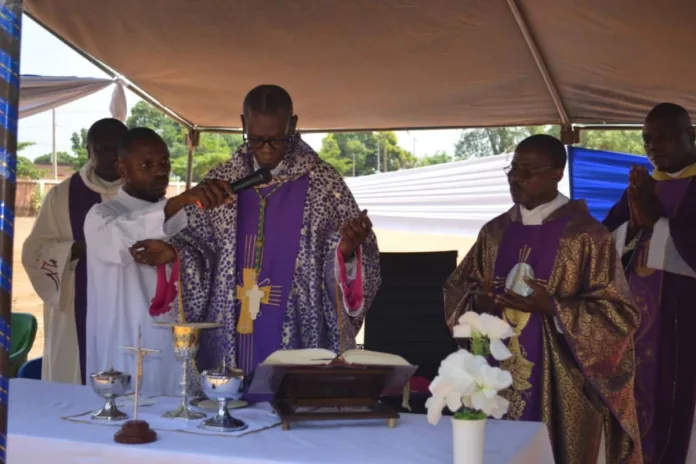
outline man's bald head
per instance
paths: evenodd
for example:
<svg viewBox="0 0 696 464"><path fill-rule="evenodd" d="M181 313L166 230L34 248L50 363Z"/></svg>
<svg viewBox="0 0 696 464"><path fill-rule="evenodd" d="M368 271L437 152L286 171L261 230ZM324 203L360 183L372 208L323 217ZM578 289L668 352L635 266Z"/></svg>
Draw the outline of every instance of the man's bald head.
<svg viewBox="0 0 696 464"><path fill-rule="evenodd" d="M280 86L267 84L260 85L251 90L246 96L243 103L243 113L247 118L251 113L266 116L283 116L289 119L293 116L293 102L288 92Z"/></svg>
<svg viewBox="0 0 696 464"><path fill-rule="evenodd" d="M93 164L95 173L104 180L111 181L115 181L119 176L116 166L117 156L117 148L119 140L128 130L126 126L119 120L112 118L105 118L94 123L87 132L87 149L89 157Z"/></svg>
<svg viewBox="0 0 696 464"><path fill-rule="evenodd" d="M681 106L673 103L659 103L646 116L643 128L643 138L645 151L654 166L659 170L670 173L675 173L696 162L696 154L695 135L690 116L687 110Z"/></svg>
<svg viewBox="0 0 696 464"><path fill-rule="evenodd" d="M651 121L663 121L668 123L674 127L688 128L692 127L692 124L690 116L687 110L682 106L672 103L660 103L653 108L648 114L645 119L646 122Z"/></svg>
<svg viewBox="0 0 696 464"><path fill-rule="evenodd" d="M166 143L158 133L149 128L141 127L137 127L127 131L127 133L120 139L118 147L118 155L119 159L127 158L136 152L139 145L157 145L162 146L167 149Z"/></svg>
<svg viewBox="0 0 696 464"><path fill-rule="evenodd" d="M244 100L243 106L242 123L246 140L258 164L263 167L273 169L281 163L285 156L291 138L296 129L298 117L294 114L292 99L287 91L276 85L260 85L250 91Z"/></svg>

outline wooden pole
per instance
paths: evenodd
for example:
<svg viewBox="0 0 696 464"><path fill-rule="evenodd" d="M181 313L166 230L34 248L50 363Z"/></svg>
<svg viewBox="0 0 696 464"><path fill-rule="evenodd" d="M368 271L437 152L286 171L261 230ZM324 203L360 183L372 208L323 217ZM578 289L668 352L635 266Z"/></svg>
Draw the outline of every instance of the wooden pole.
<svg viewBox="0 0 696 464"><path fill-rule="evenodd" d="M0 69L0 124L0 463L5 464L6 458L9 384L10 367L9 362L11 327L11 304L14 226L14 210L16 190L17 136L20 76L19 71L23 0L0 0L0 55L4 64Z"/></svg>

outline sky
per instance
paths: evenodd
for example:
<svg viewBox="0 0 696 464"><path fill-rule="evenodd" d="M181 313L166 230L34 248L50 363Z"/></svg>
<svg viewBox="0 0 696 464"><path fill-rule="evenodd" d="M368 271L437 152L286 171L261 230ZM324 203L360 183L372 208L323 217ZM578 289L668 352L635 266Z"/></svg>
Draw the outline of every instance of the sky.
<svg viewBox="0 0 696 464"><path fill-rule="evenodd" d="M21 55L21 73L49 76L67 76L105 78L110 77L29 18L24 15ZM94 94L56 109L56 150L71 153L70 135L84 127L88 128L93 122L105 117L110 117L109 108L113 86ZM396 132L400 146L415 153L419 157L442 151L452 154L454 145L459 136L459 130L426 130L424 131ZM35 145L22 151L22 155L31 159L51 152L53 140L52 135L52 113L47 112L21 119L19 123L19 140L23 142L34 142ZM321 146L321 141L325 134L305 134L304 139L317 151ZM127 91L126 96L129 109L141 99Z"/></svg>

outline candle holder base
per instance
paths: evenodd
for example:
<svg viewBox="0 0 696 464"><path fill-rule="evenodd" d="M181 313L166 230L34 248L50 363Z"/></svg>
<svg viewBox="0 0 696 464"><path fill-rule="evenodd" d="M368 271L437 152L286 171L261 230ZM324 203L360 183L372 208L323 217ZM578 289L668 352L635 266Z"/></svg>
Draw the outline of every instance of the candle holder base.
<svg viewBox="0 0 696 464"><path fill-rule="evenodd" d="M124 423L118 432L114 436L114 441L121 444L145 444L153 442L157 439L157 433L153 430L152 430L147 422L142 420L129 420Z"/></svg>

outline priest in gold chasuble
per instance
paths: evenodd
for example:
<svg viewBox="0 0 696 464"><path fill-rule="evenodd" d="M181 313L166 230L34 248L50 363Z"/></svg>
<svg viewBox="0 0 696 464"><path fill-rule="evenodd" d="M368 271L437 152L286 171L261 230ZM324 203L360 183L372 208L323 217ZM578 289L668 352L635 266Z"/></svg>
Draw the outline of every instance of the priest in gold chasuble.
<svg viewBox="0 0 696 464"><path fill-rule="evenodd" d="M566 160L565 147L556 139L546 135L537 135L520 142L507 172L515 207L485 225L472 249L445 284L445 316L451 329L465 311L489 312L502 317L511 324L516 334L507 344L513 356L500 364L513 375L513 386L506 392L510 405L507 420L545 421L549 429L556 462L560 464L643 463L633 394L634 360L633 335L639 322L611 235L602 225L590 216L584 202L570 200L558 192L558 183L562 178Z"/></svg>

